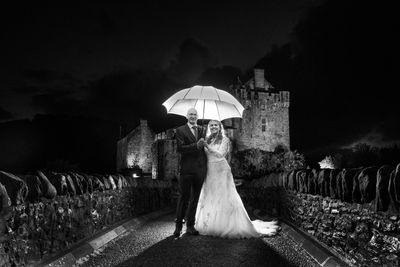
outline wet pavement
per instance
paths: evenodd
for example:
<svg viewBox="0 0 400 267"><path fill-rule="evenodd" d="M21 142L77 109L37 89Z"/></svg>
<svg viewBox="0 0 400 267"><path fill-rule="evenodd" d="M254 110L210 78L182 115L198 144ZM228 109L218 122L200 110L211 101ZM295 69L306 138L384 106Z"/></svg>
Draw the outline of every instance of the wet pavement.
<svg viewBox="0 0 400 267"><path fill-rule="evenodd" d="M225 239L206 236L196 236L184 235L178 239L174 239L171 235L174 229L173 213L153 220L138 228L129 230L100 249L90 255L78 260L78 266L173 266L297 266L319 266L307 253L292 240L280 234L273 237L245 239Z"/></svg>

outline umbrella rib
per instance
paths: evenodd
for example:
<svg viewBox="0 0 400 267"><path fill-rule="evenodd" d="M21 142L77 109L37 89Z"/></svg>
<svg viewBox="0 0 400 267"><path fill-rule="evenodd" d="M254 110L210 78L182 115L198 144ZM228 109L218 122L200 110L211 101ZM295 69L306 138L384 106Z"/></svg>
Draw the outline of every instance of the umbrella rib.
<svg viewBox="0 0 400 267"><path fill-rule="evenodd" d="M205 99L203 99L203 118L202 118L204 121L204 117L205 105Z"/></svg>
<svg viewBox="0 0 400 267"><path fill-rule="evenodd" d="M216 102L214 100L214 104L215 103L218 115L218 116L221 122L221 118L218 106Z"/></svg>
<svg viewBox="0 0 400 267"><path fill-rule="evenodd" d="M175 105L179 102L179 99L176 101L175 102L171 107L168 111L167 109L167 112L171 111Z"/></svg>
<svg viewBox="0 0 400 267"><path fill-rule="evenodd" d="M216 88L216 91L219 101L221 101L221 99L219 95L219 93Z"/></svg>
<svg viewBox="0 0 400 267"><path fill-rule="evenodd" d="M242 115L235 105L233 105L240 115Z"/></svg>
<svg viewBox="0 0 400 267"><path fill-rule="evenodd" d="M190 92L191 88L188 88L188 90L184 96L183 95L182 99L186 99L185 98L188 94Z"/></svg>

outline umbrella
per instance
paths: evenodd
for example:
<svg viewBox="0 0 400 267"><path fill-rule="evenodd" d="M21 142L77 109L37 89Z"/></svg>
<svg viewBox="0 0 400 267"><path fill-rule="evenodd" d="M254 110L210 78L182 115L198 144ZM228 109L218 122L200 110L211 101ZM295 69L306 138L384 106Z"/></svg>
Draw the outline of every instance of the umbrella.
<svg viewBox="0 0 400 267"><path fill-rule="evenodd" d="M237 99L227 92L211 86L203 86L197 85L179 91L170 97L162 104L166 109L168 114L174 114L184 116L186 117L189 108L195 108L198 112L198 119L218 120L221 121L230 118L242 118L244 108Z"/></svg>

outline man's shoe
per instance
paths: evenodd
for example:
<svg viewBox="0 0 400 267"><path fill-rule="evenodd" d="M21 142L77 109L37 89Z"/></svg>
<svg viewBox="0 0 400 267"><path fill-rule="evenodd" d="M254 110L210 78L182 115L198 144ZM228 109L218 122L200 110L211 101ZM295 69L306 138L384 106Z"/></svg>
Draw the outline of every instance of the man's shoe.
<svg viewBox="0 0 400 267"><path fill-rule="evenodd" d="M199 235L199 232L192 226L188 226L186 229L186 234L193 235Z"/></svg>
<svg viewBox="0 0 400 267"><path fill-rule="evenodd" d="M178 223L177 222L175 230L173 234L175 238L179 238L181 233L182 228L182 224Z"/></svg>

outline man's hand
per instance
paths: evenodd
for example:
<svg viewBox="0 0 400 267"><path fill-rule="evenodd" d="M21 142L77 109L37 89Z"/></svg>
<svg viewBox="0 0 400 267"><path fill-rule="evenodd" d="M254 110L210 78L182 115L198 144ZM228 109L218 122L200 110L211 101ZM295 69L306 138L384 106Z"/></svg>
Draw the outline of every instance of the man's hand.
<svg viewBox="0 0 400 267"><path fill-rule="evenodd" d="M199 150L200 149L204 148L205 144L205 142L204 138L200 138L197 142L197 146Z"/></svg>

